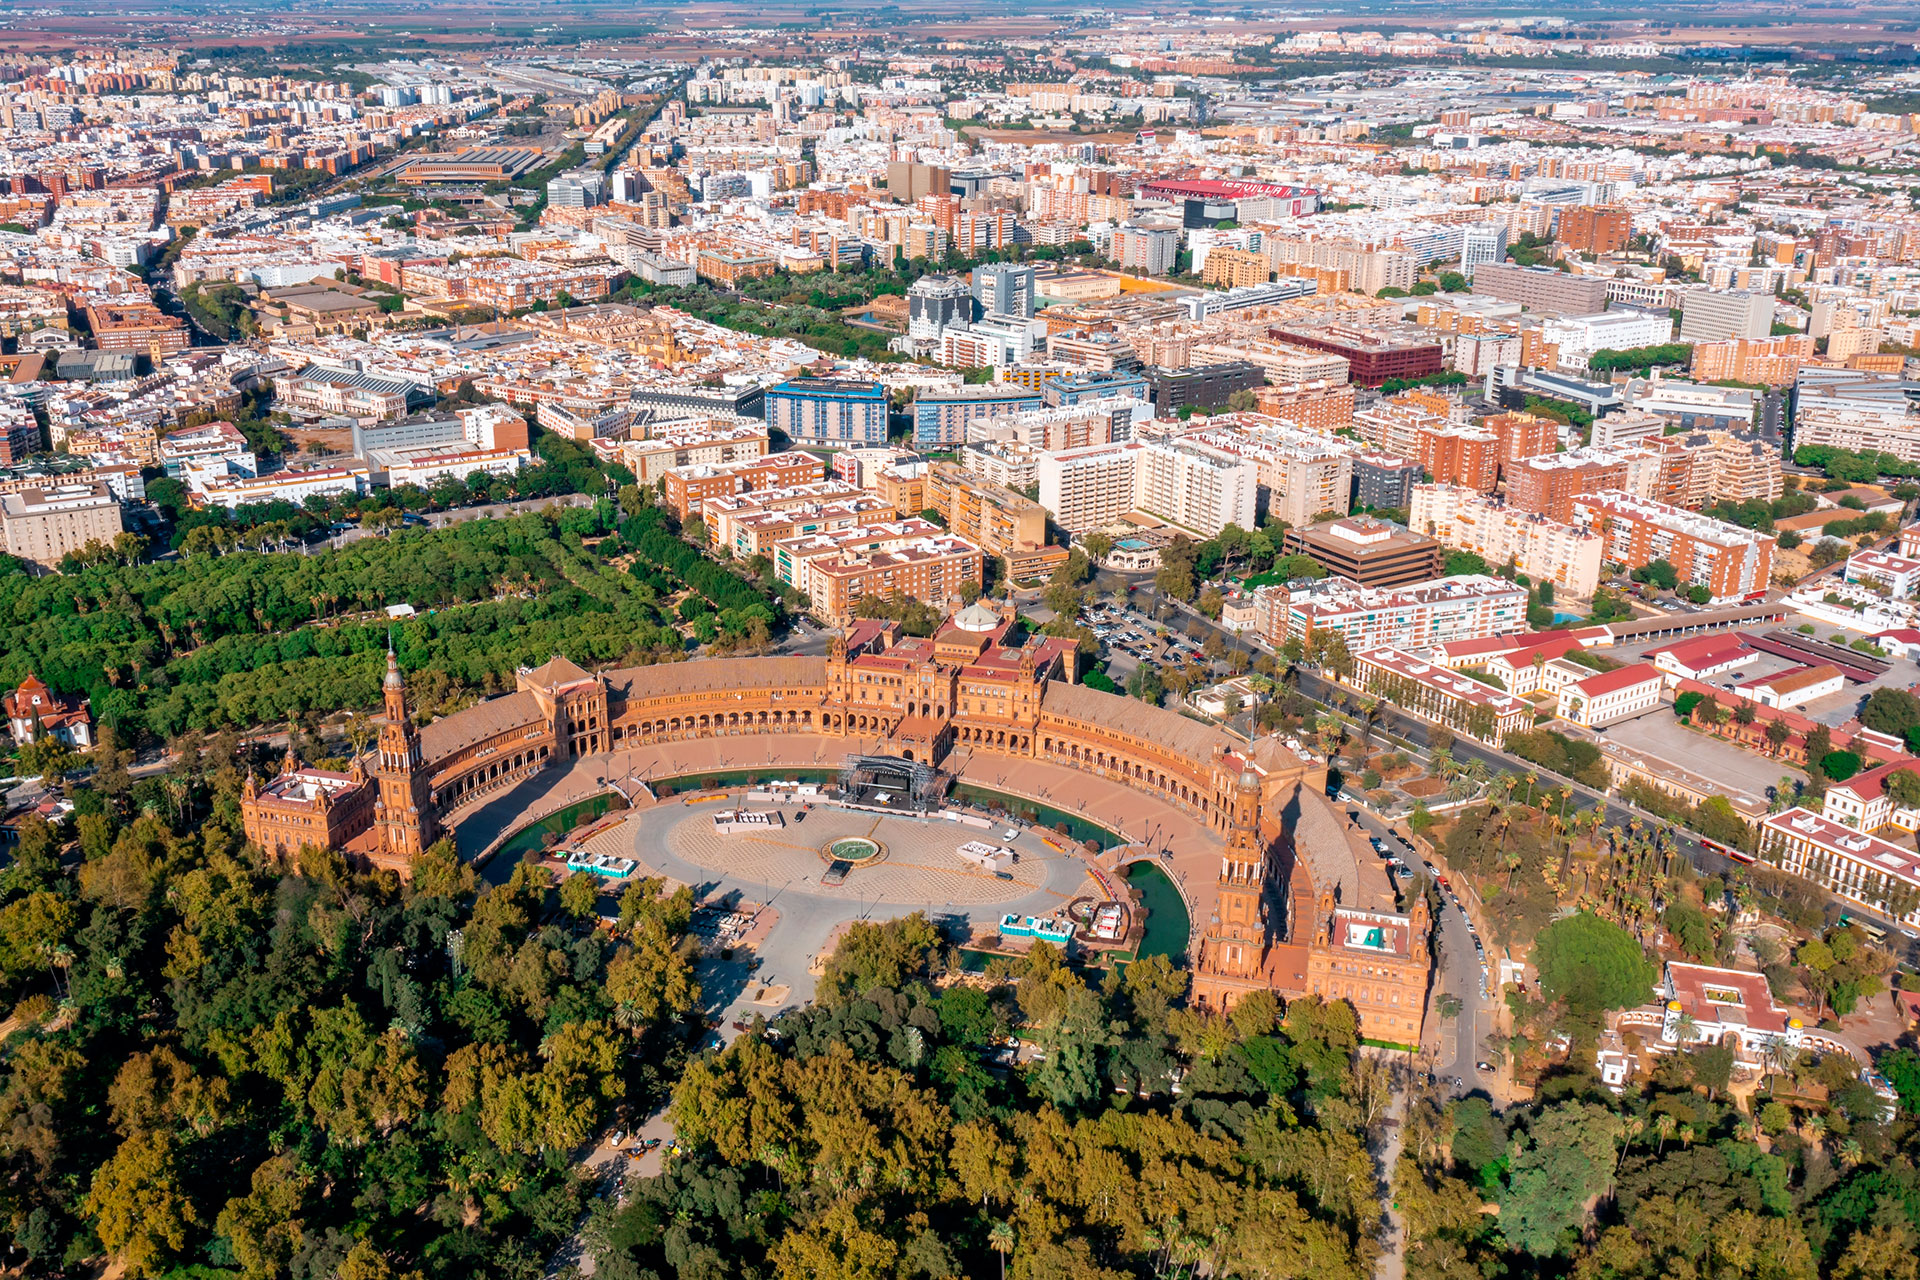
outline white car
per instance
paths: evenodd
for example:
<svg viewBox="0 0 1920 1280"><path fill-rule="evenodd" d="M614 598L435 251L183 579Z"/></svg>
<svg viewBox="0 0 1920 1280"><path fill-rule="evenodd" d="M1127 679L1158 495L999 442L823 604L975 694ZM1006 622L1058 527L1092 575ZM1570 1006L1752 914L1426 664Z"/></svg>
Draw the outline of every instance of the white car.
<svg viewBox="0 0 1920 1280"><path fill-rule="evenodd" d="M1008 829L1002 832L1002 839L1009 841L1016 840L1019 836L1019 831L1015 829Z"/></svg>

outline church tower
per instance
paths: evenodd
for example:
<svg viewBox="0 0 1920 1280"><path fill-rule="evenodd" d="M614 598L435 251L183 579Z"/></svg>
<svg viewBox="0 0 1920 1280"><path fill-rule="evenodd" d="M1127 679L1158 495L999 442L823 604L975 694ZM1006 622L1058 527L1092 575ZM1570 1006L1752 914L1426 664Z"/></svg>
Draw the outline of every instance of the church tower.
<svg viewBox="0 0 1920 1280"><path fill-rule="evenodd" d="M1201 999L1227 1009L1236 991L1250 989L1263 972L1269 943L1266 900L1269 860L1259 837L1260 779L1256 772L1247 769L1238 778L1232 795L1230 843L1224 852L1217 885L1217 908L1203 936L1195 969L1195 989Z"/></svg>
<svg viewBox="0 0 1920 1280"><path fill-rule="evenodd" d="M405 684L390 646L383 688L384 709L374 772L379 792L374 819L382 855L404 861L424 851L438 837L430 800L430 780L424 768L417 729L412 722Z"/></svg>

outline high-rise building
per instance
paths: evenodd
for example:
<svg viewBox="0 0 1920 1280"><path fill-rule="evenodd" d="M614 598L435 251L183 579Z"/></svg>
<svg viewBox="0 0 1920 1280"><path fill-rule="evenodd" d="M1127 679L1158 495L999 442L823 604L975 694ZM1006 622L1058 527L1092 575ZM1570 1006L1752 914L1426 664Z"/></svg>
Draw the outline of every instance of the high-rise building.
<svg viewBox="0 0 1920 1280"><path fill-rule="evenodd" d="M1483 428L1451 423L1421 428L1417 441L1417 459L1437 483L1462 485L1480 492L1490 492L1494 489L1501 465L1499 437Z"/></svg>
<svg viewBox="0 0 1920 1280"><path fill-rule="evenodd" d="M1633 570L1662 559L1674 567L1682 584L1703 586L1716 601L1734 600L1769 587L1775 537L1660 502L1641 498L1615 489L1575 497L1572 505L1575 522L1596 530L1606 540L1605 558Z"/></svg>
<svg viewBox="0 0 1920 1280"><path fill-rule="evenodd" d="M1559 522L1572 522L1575 497L1588 493L1621 488L1626 480L1626 461L1605 452L1592 451L1587 453L1546 455L1522 460L1511 465L1506 474L1508 504L1517 509L1537 513Z"/></svg>
<svg viewBox="0 0 1920 1280"><path fill-rule="evenodd" d="M1775 300L1770 294L1692 289L1682 294L1680 340L1692 343L1724 341L1730 339L1759 339L1769 337Z"/></svg>
<svg viewBox="0 0 1920 1280"><path fill-rule="evenodd" d="M1546 267L1527 267L1509 263L1486 263L1476 270L1473 282L1473 293L1520 304L1529 311L1562 315L1594 314L1605 310L1607 298L1607 279L1596 276L1576 276Z"/></svg>
<svg viewBox="0 0 1920 1280"><path fill-rule="evenodd" d="M887 166L886 184L889 195L901 203L912 204L929 195L944 196L951 194L951 172L947 167L920 164L909 161L890 161Z"/></svg>
<svg viewBox="0 0 1920 1280"><path fill-rule="evenodd" d="M1179 247L1180 236L1178 231L1171 228L1143 227L1127 222L1114 230L1112 239L1111 256L1121 269L1152 275L1168 274L1174 267Z"/></svg>
<svg viewBox="0 0 1920 1280"><path fill-rule="evenodd" d="M1602 563L1602 538L1595 532L1501 503L1492 497L1457 485L1417 485L1412 492L1408 527L1431 536L1449 548L1479 555L1496 569L1510 563L1535 581L1551 581L1565 592L1582 598L1591 596L1598 584Z"/></svg>
<svg viewBox="0 0 1920 1280"><path fill-rule="evenodd" d="M1178 438L1093 446L1044 454L1038 461L1039 499L1063 529L1078 533L1112 524L1128 511L1140 510L1210 538L1230 523L1249 530L1257 524L1258 466L1253 460L1195 440Z"/></svg>
<svg viewBox="0 0 1920 1280"><path fill-rule="evenodd" d="M1175 417L1185 407L1216 409L1226 406L1234 394L1241 391L1253 391L1265 384L1264 371L1257 365L1244 360L1223 363L1198 365L1176 370L1153 367L1146 372L1147 387L1156 414L1162 417Z"/></svg>
<svg viewBox="0 0 1920 1280"><path fill-rule="evenodd" d="M1417 462L1394 455L1368 452L1356 455L1352 460L1353 494L1351 510L1390 510L1405 511L1408 507L1413 486L1420 481L1423 470Z"/></svg>
<svg viewBox="0 0 1920 1280"><path fill-rule="evenodd" d="M795 443L882 444L887 440L888 401L885 387L881 383L831 379L798 379L766 390L765 409L768 428L781 430Z"/></svg>
<svg viewBox="0 0 1920 1280"><path fill-rule="evenodd" d="M1508 226L1506 222L1490 222L1467 227L1463 234L1461 257L1461 273L1471 281L1480 265L1504 262L1508 243Z"/></svg>
<svg viewBox="0 0 1920 1280"><path fill-rule="evenodd" d="M965 281L955 276L940 274L922 276L910 286L907 293L909 316L908 336L917 340L938 340L946 329L953 327L965 328L973 319L973 296Z"/></svg>
<svg viewBox="0 0 1920 1280"><path fill-rule="evenodd" d="M1036 270L1031 264L993 263L974 268L972 276L972 295L982 314L992 317L1004 317L1022 320L1032 319L1035 313L1035 290Z"/></svg>
<svg viewBox="0 0 1920 1280"><path fill-rule="evenodd" d="M936 392L924 392L916 398L913 408L916 446L922 448L944 448L968 442L968 424L1042 407L1043 401L1038 393L1015 384L986 384Z"/></svg>
<svg viewBox="0 0 1920 1280"><path fill-rule="evenodd" d="M1510 412L1484 418L1478 425L1496 436L1498 443L1497 455L1501 467L1523 459L1557 452L1561 425L1553 419L1523 412Z"/></svg>
<svg viewBox="0 0 1920 1280"><path fill-rule="evenodd" d="M1631 237L1631 218L1627 209L1615 206L1578 205L1559 208L1557 217L1556 238L1569 249L1586 254L1597 255L1618 252L1625 249Z"/></svg>

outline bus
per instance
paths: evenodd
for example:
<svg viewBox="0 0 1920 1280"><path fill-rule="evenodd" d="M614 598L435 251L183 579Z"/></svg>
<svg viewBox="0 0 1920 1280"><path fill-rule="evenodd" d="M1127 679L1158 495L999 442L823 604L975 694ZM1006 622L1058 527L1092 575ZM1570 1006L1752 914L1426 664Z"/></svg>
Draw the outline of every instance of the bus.
<svg viewBox="0 0 1920 1280"><path fill-rule="evenodd" d="M1848 913L1842 913L1839 918L1839 923L1844 926L1851 926L1859 929L1876 943L1884 943L1886 936L1886 931L1865 920L1853 918Z"/></svg>
<svg viewBox="0 0 1920 1280"><path fill-rule="evenodd" d="M1750 865L1756 863L1756 858L1746 851L1703 837L1699 837L1699 842L1703 848L1726 857L1738 863Z"/></svg>

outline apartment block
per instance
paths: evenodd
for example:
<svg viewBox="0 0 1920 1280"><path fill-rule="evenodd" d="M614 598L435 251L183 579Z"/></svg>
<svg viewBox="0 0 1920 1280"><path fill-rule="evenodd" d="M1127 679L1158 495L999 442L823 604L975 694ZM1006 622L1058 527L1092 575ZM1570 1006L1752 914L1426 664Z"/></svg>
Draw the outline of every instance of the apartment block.
<svg viewBox="0 0 1920 1280"><path fill-rule="evenodd" d="M1356 455L1352 460L1353 489L1351 507L1358 510L1407 510L1414 484L1420 483L1424 468L1412 460L1388 454L1365 452Z"/></svg>
<svg viewBox="0 0 1920 1280"><path fill-rule="evenodd" d="M1699 343L1694 346L1690 375L1699 382L1730 380L1772 386L1783 386L1793 383L1802 364L1814 355L1814 339L1806 334L1788 334L1756 339L1737 338L1725 341Z"/></svg>
<svg viewBox="0 0 1920 1280"><path fill-rule="evenodd" d="M1123 224L1113 232L1111 256L1123 271L1133 271L1153 275L1168 274L1174 267L1180 241L1179 232L1170 228L1153 228Z"/></svg>
<svg viewBox="0 0 1920 1280"><path fill-rule="evenodd" d="M1476 425L1493 433L1498 443L1497 458L1503 472L1507 465L1527 458L1555 453L1559 447L1561 425L1553 419L1522 412L1510 412L1487 417Z"/></svg>
<svg viewBox="0 0 1920 1280"><path fill-rule="evenodd" d="M706 500L757 491L817 483L826 478L826 462L818 455L801 450L761 457L749 458L727 463L678 466L667 471L664 478L666 502L682 522L700 515Z"/></svg>
<svg viewBox="0 0 1920 1280"><path fill-rule="evenodd" d="M1600 533L1605 540L1607 560L1634 570L1659 559L1674 565L1682 583L1705 587L1716 601L1734 600L1766 589L1770 581L1774 537L1661 502L1644 499L1615 489L1576 497L1573 502L1574 521Z"/></svg>
<svg viewBox="0 0 1920 1280"><path fill-rule="evenodd" d="M1004 487L988 482L953 463L933 462L927 470L926 507L939 513L950 532L977 544L989 553L1021 566L1013 575L1018 579L1041 576L1068 558L1067 549L1047 543L1047 509L1039 503Z"/></svg>
<svg viewBox="0 0 1920 1280"><path fill-rule="evenodd" d="M1243 288L1267 283L1272 273L1269 259L1263 250L1216 247L1209 251L1201 274L1204 283L1220 288Z"/></svg>
<svg viewBox="0 0 1920 1280"><path fill-rule="evenodd" d="M1573 519L1575 498L1585 494L1624 487L1627 478L1625 462L1613 454L1595 450L1523 459L1507 471L1507 502L1514 508L1540 514L1559 523L1570 523Z"/></svg>
<svg viewBox="0 0 1920 1280"><path fill-rule="evenodd" d="M706 499L702 512L710 550L730 549L736 558L747 559L755 555L770 555L775 542L797 536L831 532L888 521L897 515L892 504L874 494L857 491L843 482L830 480L820 483Z"/></svg>
<svg viewBox="0 0 1920 1280"><path fill-rule="evenodd" d="M1317 631L1340 632L1352 654L1386 648L1419 649L1525 631L1528 590L1504 579L1482 575L1458 575L1408 587L1373 589L1341 577L1257 588L1259 633L1276 648L1293 636L1305 641Z"/></svg>
<svg viewBox="0 0 1920 1280"><path fill-rule="evenodd" d="M635 436L621 440L595 439L590 444L596 451L630 468L641 484L659 483L673 468L695 465L720 465L763 458L769 451L770 441L766 426L754 419L717 416L651 422L635 428Z"/></svg>
<svg viewBox="0 0 1920 1280"><path fill-rule="evenodd" d="M1379 401L1370 408L1354 413L1353 426L1364 442L1377 451L1409 458L1418 458L1422 432L1443 430L1452 424L1447 417L1406 399L1391 398Z"/></svg>
<svg viewBox="0 0 1920 1280"><path fill-rule="evenodd" d="M1423 427L1418 433L1416 458L1436 483L1462 485L1481 492L1491 492L1495 486L1500 467L1500 441L1494 432L1478 427L1448 423L1447 425Z"/></svg>
<svg viewBox="0 0 1920 1280"><path fill-rule="evenodd" d="M1255 462L1193 440L1177 439L1148 442L1141 456L1139 509L1207 538L1216 535L1229 523L1249 531L1257 526L1258 469Z"/></svg>
<svg viewBox="0 0 1920 1280"><path fill-rule="evenodd" d="M780 544L775 559L788 561L788 580L808 597L813 614L832 625L843 625L853 618L862 599L915 599L945 610L959 608L968 588L983 585L983 550L964 539L935 532L914 532L906 537L885 526L848 532L839 537L803 538ZM917 520L899 523L918 530L932 528Z"/></svg>
<svg viewBox="0 0 1920 1280"><path fill-rule="evenodd" d="M1043 400L1037 391L1011 384L988 384L935 392L922 392L913 403L914 442L917 447L939 449L967 442L969 424L1043 406Z"/></svg>
<svg viewBox="0 0 1920 1280"><path fill-rule="evenodd" d="M1412 494L1408 526L1434 538L1448 548L1480 555L1489 565L1504 566L1510 562L1534 581L1551 581L1566 593L1583 598L1590 597L1598 585L1602 564L1602 539L1593 531L1557 521L1531 511L1516 508L1460 485L1416 485Z"/></svg>
<svg viewBox="0 0 1920 1280"><path fill-rule="evenodd" d="M996 441L972 442L956 452L956 457L961 468L987 481L1017 490L1037 489L1039 449L1014 441Z"/></svg>
<svg viewBox="0 0 1920 1280"><path fill-rule="evenodd" d="M1282 418L1308 430L1331 433L1352 426L1354 418L1355 393L1352 386L1322 381L1318 382L1263 386L1255 389L1255 407L1259 412Z"/></svg>
<svg viewBox="0 0 1920 1280"><path fill-rule="evenodd" d="M1767 337L1771 329L1774 301L1772 294L1692 289L1683 294L1680 305L1682 314L1679 340L1685 342L1714 342L1736 339L1758 340Z"/></svg>
<svg viewBox="0 0 1920 1280"><path fill-rule="evenodd" d="M881 383L830 379L801 379L769 388L764 396L767 427L780 430L795 442L875 445L884 444L887 438L888 400L886 390Z"/></svg>
<svg viewBox="0 0 1920 1280"><path fill-rule="evenodd" d="M1194 440L1178 439L1109 444L1043 454L1038 465L1039 500L1061 527L1075 534L1112 524L1129 511L1142 510L1206 538L1215 535L1230 522L1248 530L1256 526L1258 473L1256 462Z"/></svg>
<svg viewBox="0 0 1920 1280"><path fill-rule="evenodd" d="M1259 483L1265 491L1266 519L1296 525L1308 524L1329 514L1345 515L1350 507L1353 443L1341 438L1303 430L1284 421L1252 415L1233 415L1228 424L1212 426L1187 437L1255 461Z"/></svg>
<svg viewBox="0 0 1920 1280"><path fill-rule="evenodd" d="M1265 384L1265 371L1256 363L1244 360L1192 366L1176 370L1152 368L1146 374L1150 398L1157 416L1174 418L1185 407L1217 409L1227 405L1232 396L1241 391L1254 391Z"/></svg>
<svg viewBox="0 0 1920 1280"><path fill-rule="evenodd" d="M1780 450L1770 443L1722 431L1705 431L1667 438L1661 442L1667 449L1685 452L1694 472L1694 484L1702 502L1742 502L1752 500L1770 502L1778 499L1784 491L1783 460Z"/></svg>
<svg viewBox="0 0 1920 1280"><path fill-rule="evenodd" d="M1113 524L1136 506L1139 455L1147 447L1142 443L1124 442L1045 452L1038 461L1039 500L1061 528L1076 534Z"/></svg>
<svg viewBox="0 0 1920 1280"><path fill-rule="evenodd" d="M0 525L4 526L6 552L27 564L32 571L43 573L55 570L66 555L96 541L110 543L123 529L120 506L106 483L98 481L68 485L51 480L34 487L0 494Z"/></svg>
<svg viewBox="0 0 1920 1280"><path fill-rule="evenodd" d="M1077 399L1057 407L1021 410L974 420L967 427L968 443L995 441L1015 442L1043 450L1059 450L1131 440L1137 427L1153 417L1150 404L1143 398L1112 396Z"/></svg>
<svg viewBox="0 0 1920 1280"><path fill-rule="evenodd" d="M1477 268L1472 283L1472 293L1519 304L1528 311L1556 315L1582 315L1603 312L1607 301L1607 279L1596 276L1576 276L1545 267L1526 267L1508 263L1487 263Z"/></svg>
<svg viewBox="0 0 1920 1280"><path fill-rule="evenodd" d="M1631 237L1631 216L1627 209L1618 206L1577 205L1560 208L1557 215L1555 238L1569 249L1585 254L1598 255L1619 252L1625 249Z"/></svg>

